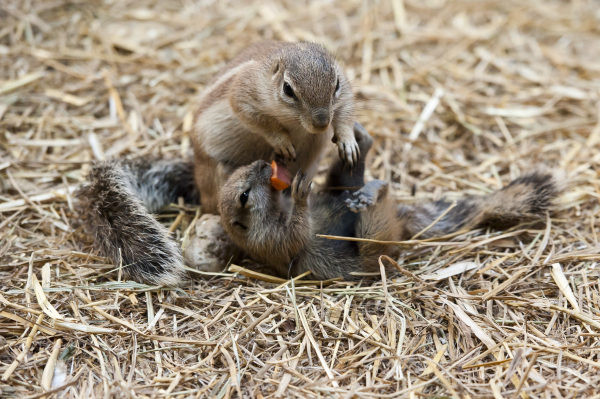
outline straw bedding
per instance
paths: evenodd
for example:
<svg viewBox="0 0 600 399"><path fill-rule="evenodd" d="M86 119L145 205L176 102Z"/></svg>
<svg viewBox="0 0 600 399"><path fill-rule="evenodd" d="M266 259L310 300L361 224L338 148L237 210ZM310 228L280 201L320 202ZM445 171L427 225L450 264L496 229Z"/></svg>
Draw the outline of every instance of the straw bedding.
<svg viewBox="0 0 600 399"><path fill-rule="evenodd" d="M517 397L523 398L590 397L600 391L600 323L598 218L600 189L600 14L597 1L427 0L331 1L14 1L0 2L0 397L40 397L57 393L61 397ZM554 211L539 225L522 225L506 231L475 230L442 240L408 242L397 262L383 258L381 275L367 276L359 283L304 284L300 281L269 282L267 276L248 276L245 263L208 275L190 271L190 283L178 289L159 289L122 280L118 268L97 255L79 226L70 191L83 181L93 159L150 155L188 157L194 98L218 68L244 46L262 38L318 41L335 51L353 82L359 107L357 117L376 139L368 169L370 177L390 180L397 200L407 202L488 192L534 168L563 170L567 186ZM160 216L180 241L193 225L198 210L178 204Z"/></svg>

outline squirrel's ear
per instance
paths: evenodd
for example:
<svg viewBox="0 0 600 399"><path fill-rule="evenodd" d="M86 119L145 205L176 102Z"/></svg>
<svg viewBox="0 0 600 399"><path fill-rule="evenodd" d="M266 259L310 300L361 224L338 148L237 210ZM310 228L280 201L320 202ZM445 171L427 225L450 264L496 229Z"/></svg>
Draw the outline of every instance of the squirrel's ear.
<svg viewBox="0 0 600 399"><path fill-rule="evenodd" d="M276 60L273 65L272 70L273 75L275 75L280 71L281 67L281 60Z"/></svg>

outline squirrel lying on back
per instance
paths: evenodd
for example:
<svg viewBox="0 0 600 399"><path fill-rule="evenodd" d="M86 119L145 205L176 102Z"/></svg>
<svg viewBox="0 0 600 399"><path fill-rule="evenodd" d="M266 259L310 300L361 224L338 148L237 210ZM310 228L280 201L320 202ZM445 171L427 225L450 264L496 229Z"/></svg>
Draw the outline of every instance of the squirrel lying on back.
<svg viewBox="0 0 600 399"><path fill-rule="evenodd" d="M350 85L342 70L331 54L320 45L309 43L262 42L249 47L228 63L206 88L200 97L193 134L194 161L115 161L101 162L92 167L88 183L79 191L80 211L101 252L117 264L122 263L124 273L135 280L157 284L175 284L181 280L184 268L180 251L163 226L150 214L180 197L200 201L204 213L216 213L219 191L233 170L257 160L269 161L276 158L284 160L292 174L301 169L312 177L330 140L336 143L340 157L349 166L356 165L360 155L353 130L354 118L353 97Z"/></svg>
<svg viewBox="0 0 600 399"><path fill-rule="evenodd" d="M322 279L341 277L352 280L352 272L372 271L377 265L379 255L397 255L398 247L374 242L339 241L319 238L315 234L322 234L373 239L379 241L397 241L409 239L421 231L421 238L429 238L479 226L506 227L540 217L544 214L559 191L557 183L552 174L532 173L518 178L500 190L486 196L461 198L453 208L452 203L444 200L411 206L398 206L388 194L387 183L377 180L364 183L364 159L373 141L364 129L356 128L355 132L362 156L356 171L350 172L338 161L329 172L326 187L354 187L354 190L327 190L311 195L311 179L299 171L293 179L291 199L286 197L272 187L270 180L272 174L271 165L261 160L237 169L230 177L221 190L219 204L222 225L233 241L254 259L276 269L281 275L294 276L310 270L313 278Z"/></svg>

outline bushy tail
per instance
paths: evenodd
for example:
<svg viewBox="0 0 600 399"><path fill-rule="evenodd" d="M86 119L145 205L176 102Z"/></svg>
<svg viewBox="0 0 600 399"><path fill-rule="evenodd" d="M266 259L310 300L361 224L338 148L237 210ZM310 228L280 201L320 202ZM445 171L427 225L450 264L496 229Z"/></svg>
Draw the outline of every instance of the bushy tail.
<svg viewBox="0 0 600 399"><path fill-rule="evenodd" d="M488 226L496 228L506 228L524 222L541 218L551 205L560 190L556 177L550 173L535 172L518 178L503 188L487 196L475 197L468 197L458 200L453 207L453 202L444 200L413 206L400 206L399 211L399 216L404 228L403 237L407 239L415 237L424 238L446 235L464 229L474 228L480 226Z"/></svg>
<svg viewBox="0 0 600 399"><path fill-rule="evenodd" d="M176 242L169 237L169 231L150 214L182 197L189 203L198 203L198 196L193 177L193 163L171 160L138 159L132 160L102 161L93 165L87 182L77 193L79 212L96 245L100 251L117 265L121 263L125 274L136 281L162 285L175 285L180 282L184 272L182 256Z"/></svg>

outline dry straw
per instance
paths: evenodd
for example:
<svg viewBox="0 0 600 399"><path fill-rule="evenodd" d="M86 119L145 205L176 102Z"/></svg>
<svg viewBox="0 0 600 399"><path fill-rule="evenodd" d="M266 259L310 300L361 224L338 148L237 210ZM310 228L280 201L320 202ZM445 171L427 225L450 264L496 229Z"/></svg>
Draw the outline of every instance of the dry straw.
<svg viewBox="0 0 600 399"><path fill-rule="evenodd" d="M365 397L510 397L515 398L590 397L600 392L599 242L600 152L600 18L597 1L428 0L326 1L51 1L0 1L0 397L8 397ZM199 277L180 289L163 290L120 280L116 267L97 255L78 226L72 207L72 189L83 180L92 159L153 154L169 157L189 156L194 97L224 62L249 43L262 38L320 41L335 51L353 81L359 104L358 118L376 138L369 166L370 177L390 180L397 200L406 202L487 193L534 167L565 170L569 184L556 209L541 226L523 225L504 232L477 230L434 241L414 240L402 243L403 253L397 263L386 259L387 276L366 276L360 283L283 281L257 274L246 265ZM197 213L191 208L174 207L160 218L180 239Z"/></svg>

